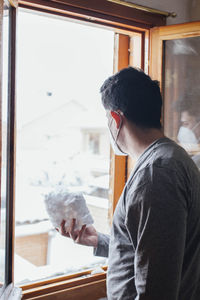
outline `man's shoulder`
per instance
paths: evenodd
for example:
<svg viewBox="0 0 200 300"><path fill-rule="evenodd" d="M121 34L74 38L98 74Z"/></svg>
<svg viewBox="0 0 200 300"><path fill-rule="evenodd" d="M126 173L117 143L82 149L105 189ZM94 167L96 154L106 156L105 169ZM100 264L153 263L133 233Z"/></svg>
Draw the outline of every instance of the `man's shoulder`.
<svg viewBox="0 0 200 300"><path fill-rule="evenodd" d="M170 139L167 138L162 141L155 144L150 153L144 161L140 164L135 172L133 172L132 176L129 181L128 188L137 189L145 185L148 185L155 182L156 180L160 181L161 178L169 181L174 180L182 179L188 181L190 181L193 175L200 177L200 173L192 160L184 149Z"/></svg>
<svg viewBox="0 0 200 300"><path fill-rule="evenodd" d="M154 145L150 159L149 159L147 164L141 165L141 169L143 169L143 167L152 167L163 168L167 170L178 171L182 170L186 168L196 169L194 162L192 160L186 151L180 146L175 142L168 138L165 138Z"/></svg>

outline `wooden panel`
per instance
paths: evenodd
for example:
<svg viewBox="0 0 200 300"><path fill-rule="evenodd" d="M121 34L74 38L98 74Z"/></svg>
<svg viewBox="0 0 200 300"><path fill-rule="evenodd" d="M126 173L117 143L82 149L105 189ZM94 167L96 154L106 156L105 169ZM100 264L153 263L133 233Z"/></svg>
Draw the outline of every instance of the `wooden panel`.
<svg viewBox="0 0 200 300"><path fill-rule="evenodd" d="M145 31L147 32L139 33L135 33L131 35L129 53L130 51L129 61L129 65L133 66L133 67L141 69L145 71L146 72L148 72L148 62L149 36L149 31ZM135 166L136 161L133 157L132 159L129 155L127 162L127 178L129 177L131 173Z"/></svg>
<svg viewBox="0 0 200 300"><path fill-rule="evenodd" d="M114 154L112 149L111 148L111 153L110 172L110 192L109 190L110 210L109 209L110 217L109 215L110 221L111 221L118 201L120 197L126 182L126 162L127 158L123 156L118 156Z"/></svg>
<svg viewBox="0 0 200 300"><path fill-rule="evenodd" d="M104 273L98 274L91 276L92 269L86 270L88 271L83 271L73 274L62 276L64 275L60 276L53 277L49 279L44 279L40 281L36 282L29 283L22 286L21 287L24 292L24 295L27 291L27 295L28 293L37 291L41 288L43 290L44 290L44 286L51 288L48 291L49 293L55 291L51 289L53 285L57 286L55 290L61 290L69 288L74 286L81 285L85 283L89 283L95 281L101 280L106 278L106 275L107 267L105 266L101 268L106 272ZM59 288L58 289L60 283L61 287Z"/></svg>
<svg viewBox="0 0 200 300"><path fill-rule="evenodd" d="M159 82L161 91L162 93L163 85L162 77L163 67L163 49L164 51L163 44L163 40L160 34L161 27L160 29L159 27L150 30L150 55L149 74L153 80L158 80ZM162 126L164 123L164 102L163 104L162 111L162 115L161 120Z"/></svg>
<svg viewBox="0 0 200 300"><path fill-rule="evenodd" d="M158 27L157 30L157 31L159 35L162 40L175 39L177 39L189 37L199 36L200 32L200 21L196 22L193 22L181 24L165 26Z"/></svg>
<svg viewBox="0 0 200 300"><path fill-rule="evenodd" d="M100 281L94 282L87 284L82 285L54 293L49 293L49 294L36 297L29 298L29 299L46 300L64 300L62 299L69 300L78 300L82 299L93 300L97 300L101 298L106 297L106 280L102 280ZM23 296L22 299L26 299Z"/></svg>
<svg viewBox="0 0 200 300"><path fill-rule="evenodd" d="M130 65L136 68L141 68L142 62L142 35L138 33L135 33L131 35L130 42L130 47L129 52L130 50L129 65Z"/></svg>
<svg viewBox="0 0 200 300"><path fill-rule="evenodd" d="M91 271L87 271L89 272L84 272L89 274L86 276L79 277L76 273L76 277L58 282L57 282L52 279L47 283L39 286L36 286L36 284L28 285L29 289L22 287L23 291L23 299L31 299L37 297L42 297L53 293L53 294L61 292L65 290L66 292L72 288L77 288L81 286L89 285L93 283L99 283L106 280L106 273L97 274L92 276L90 275Z"/></svg>
<svg viewBox="0 0 200 300"><path fill-rule="evenodd" d="M150 58L149 73L152 79L157 80L161 83L159 84L163 83L161 81L162 75L161 77L162 69L162 53L163 49L162 44L163 43L159 33L159 28L155 28L150 31Z"/></svg>
<svg viewBox="0 0 200 300"><path fill-rule="evenodd" d="M125 184L126 182L126 168L127 158L124 156L118 156L114 154L112 149L111 148L110 171L110 188L109 195L110 209L109 214L110 212L109 218L111 223L114 212L116 206L122 192ZM115 34L115 39L114 62L114 73L128 66L129 64L129 36L127 35L119 34Z"/></svg>
<svg viewBox="0 0 200 300"><path fill-rule="evenodd" d="M104 14L109 14L110 16L114 15L115 16L121 17L122 16L127 19L134 20L138 22L149 24L153 27L153 26L164 25L163 22L165 22L165 17L160 15L158 15L151 13L145 12L134 8L128 7L114 3L112 3L106 0L90 0L84 1L84 6L82 0L57 0L58 2L67 4L82 8L90 8L90 10L100 12Z"/></svg>
<svg viewBox="0 0 200 300"><path fill-rule="evenodd" d="M20 0L19 3L22 6L39 8L45 10L46 8L49 9L60 10L60 12L65 11L71 15L76 14L77 17L86 16L94 21L94 17L100 20L108 20L119 23L142 28L150 28L154 26L158 26L165 25L166 21L166 17L165 16L147 12L137 9L110 2L106 0L95 0L97 1L89 0L84 1L80 0L58 0L54 1L40 0Z"/></svg>
<svg viewBox="0 0 200 300"><path fill-rule="evenodd" d="M37 266L39 266L46 265L47 261L48 238L48 233L42 233L42 234L26 236L16 237L15 240L15 252L19 255L33 264Z"/></svg>

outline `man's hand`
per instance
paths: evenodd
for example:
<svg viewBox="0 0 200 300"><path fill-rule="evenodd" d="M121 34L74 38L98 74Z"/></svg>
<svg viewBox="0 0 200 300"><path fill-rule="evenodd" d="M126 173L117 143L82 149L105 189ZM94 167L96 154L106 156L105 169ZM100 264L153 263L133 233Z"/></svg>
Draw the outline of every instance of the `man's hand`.
<svg viewBox="0 0 200 300"><path fill-rule="evenodd" d="M97 232L93 226L91 225L87 227L84 224L80 230L75 230L76 219L72 219L72 220L69 231L67 232L66 233L65 226L65 220L63 220L60 226L60 229L56 228L56 230L60 232L60 234L66 237L72 238L75 243L87 246L97 247L98 241L98 237Z"/></svg>

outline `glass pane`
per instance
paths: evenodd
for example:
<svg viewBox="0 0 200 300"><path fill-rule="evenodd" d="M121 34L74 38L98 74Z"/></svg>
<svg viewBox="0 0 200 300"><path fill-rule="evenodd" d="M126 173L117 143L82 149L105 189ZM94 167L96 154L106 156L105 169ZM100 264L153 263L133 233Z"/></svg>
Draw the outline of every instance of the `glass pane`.
<svg viewBox="0 0 200 300"><path fill-rule="evenodd" d="M164 96L164 126L166 135L173 139L186 149L200 169L200 89L199 84L200 78L200 74L199 70L200 66L200 37L193 37L191 38L171 40L165 42L165 47Z"/></svg>
<svg viewBox="0 0 200 300"><path fill-rule="evenodd" d="M94 27L68 21L64 19L35 14L21 10L18 15L18 57L17 132L16 200L15 282L19 283L33 281L53 276L71 273L106 263L105 258L93 257L93 249L74 244L70 239L60 236L50 223L45 209L44 196L60 187L65 190L82 192L88 207L94 219L94 225L99 232L109 232L108 211L109 166L110 146L104 109L101 104L99 89L106 77L112 75L113 65L113 47L114 33L98 27Z"/></svg>
<svg viewBox="0 0 200 300"><path fill-rule="evenodd" d="M4 2L3 17L3 44L2 42L3 50L2 48L3 54L3 58L2 87L2 118L1 122L2 134L2 148L1 153L2 157L1 164L1 190L0 211L0 283L4 283L5 277L5 247L6 217L6 174L7 158L6 154L7 142L7 116L8 94L8 48L9 26L9 7Z"/></svg>

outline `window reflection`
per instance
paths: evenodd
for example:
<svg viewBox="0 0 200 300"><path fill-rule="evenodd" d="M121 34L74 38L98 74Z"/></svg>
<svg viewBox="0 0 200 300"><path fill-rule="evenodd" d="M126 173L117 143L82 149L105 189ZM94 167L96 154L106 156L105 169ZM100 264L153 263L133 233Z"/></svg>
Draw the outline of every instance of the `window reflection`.
<svg viewBox="0 0 200 300"><path fill-rule="evenodd" d="M165 68L164 91L164 123L165 133L181 145L189 154L200 169L200 90L199 86L200 74L199 70L200 66L200 37L194 37L185 39L175 40L165 42Z"/></svg>
<svg viewBox="0 0 200 300"><path fill-rule="evenodd" d="M194 95L185 95L178 100L176 104L176 107L179 112L180 116L180 126L177 137L178 142L185 148L190 152L192 152L199 151L200 131L200 105L199 98L200 100L200 95L196 95L192 94Z"/></svg>

